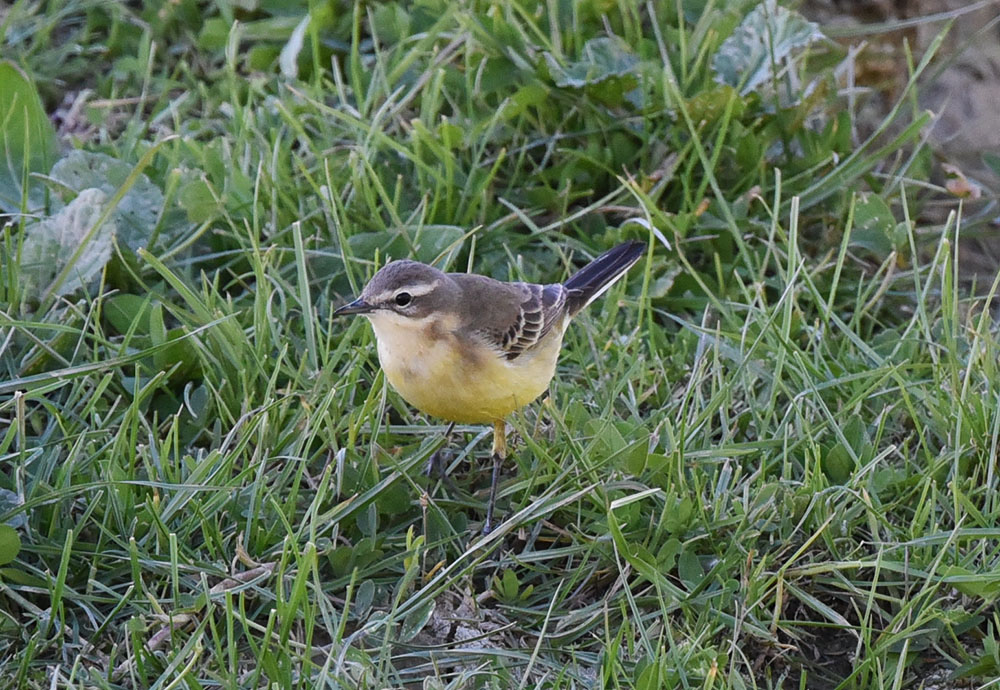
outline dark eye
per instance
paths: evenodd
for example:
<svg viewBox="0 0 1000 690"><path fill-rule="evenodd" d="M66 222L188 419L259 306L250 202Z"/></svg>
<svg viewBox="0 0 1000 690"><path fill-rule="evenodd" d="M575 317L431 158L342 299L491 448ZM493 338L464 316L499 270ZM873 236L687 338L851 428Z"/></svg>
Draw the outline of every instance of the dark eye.
<svg viewBox="0 0 1000 690"><path fill-rule="evenodd" d="M395 295L394 301L397 306L404 307L410 304L412 300L412 296L406 292L401 292Z"/></svg>

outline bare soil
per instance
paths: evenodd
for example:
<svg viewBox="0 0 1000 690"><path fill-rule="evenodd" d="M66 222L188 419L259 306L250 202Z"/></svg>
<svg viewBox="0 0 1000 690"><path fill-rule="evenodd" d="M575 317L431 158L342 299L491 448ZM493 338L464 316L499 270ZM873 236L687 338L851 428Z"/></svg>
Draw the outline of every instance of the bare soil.
<svg viewBox="0 0 1000 690"><path fill-rule="evenodd" d="M996 204L1000 194L1000 174L983 159L991 154L1000 157L1000 0L804 0L799 10L843 43L852 46L866 45L857 59L857 83L872 90L860 114L864 123L873 128L900 96L909 76L906 48L911 49L915 63L945 28L949 28L942 45L918 87L918 106L935 114L935 121L927 139L935 154L931 180L950 190L936 207L933 202L921 210L922 223L942 223L947 213L955 208L954 196L966 196L963 265L968 277L988 286L1000 265L1000 210Z"/></svg>

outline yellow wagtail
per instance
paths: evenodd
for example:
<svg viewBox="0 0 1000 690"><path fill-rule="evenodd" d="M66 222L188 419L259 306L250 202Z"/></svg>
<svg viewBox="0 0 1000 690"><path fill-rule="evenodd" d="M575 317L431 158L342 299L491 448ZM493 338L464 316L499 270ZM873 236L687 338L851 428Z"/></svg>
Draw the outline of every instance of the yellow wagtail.
<svg viewBox="0 0 1000 690"><path fill-rule="evenodd" d="M377 272L356 300L335 310L334 315L357 314L367 316L374 330L380 364L390 384L406 401L420 411L453 423L493 423L493 474L483 533L490 533L501 468L506 453L505 417L539 397L552 380L565 329L572 317L602 294L636 262L646 250L645 243L633 241L615 246L578 271L563 284L506 283L476 274L445 273L429 265L409 260L392 261Z"/></svg>

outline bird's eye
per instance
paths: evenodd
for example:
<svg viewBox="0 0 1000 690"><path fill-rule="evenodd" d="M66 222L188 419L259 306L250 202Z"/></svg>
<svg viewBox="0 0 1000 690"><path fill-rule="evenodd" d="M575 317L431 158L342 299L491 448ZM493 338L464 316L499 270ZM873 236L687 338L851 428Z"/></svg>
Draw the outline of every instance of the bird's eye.
<svg viewBox="0 0 1000 690"><path fill-rule="evenodd" d="M394 299L396 306L404 307L410 304L412 300L412 296L406 292L401 292L396 294Z"/></svg>

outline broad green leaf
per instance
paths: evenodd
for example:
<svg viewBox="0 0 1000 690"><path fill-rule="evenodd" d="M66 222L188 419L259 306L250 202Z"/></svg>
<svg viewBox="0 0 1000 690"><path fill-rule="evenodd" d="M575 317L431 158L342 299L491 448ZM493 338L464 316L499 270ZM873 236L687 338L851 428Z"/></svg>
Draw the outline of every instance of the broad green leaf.
<svg viewBox="0 0 1000 690"><path fill-rule="evenodd" d="M822 454L821 466L824 472L831 481L837 484L844 484L850 479L851 475L855 469L855 462L849 450L842 443L838 443Z"/></svg>
<svg viewBox="0 0 1000 690"><path fill-rule="evenodd" d="M355 600L354 613L357 618L363 619L367 616L371 609L376 591L375 583L371 580L365 580L360 583Z"/></svg>
<svg viewBox="0 0 1000 690"><path fill-rule="evenodd" d="M50 580L41 577L35 576L17 567L11 567L7 568L0 568L0 581L5 583L44 589L50 585Z"/></svg>
<svg viewBox="0 0 1000 690"><path fill-rule="evenodd" d="M688 111L693 121L698 122L704 121L713 122L721 118L729 107L730 102L734 102L732 114L732 118L739 118L745 109L745 103L737 97L735 90L727 84L719 86L699 92L687 102Z"/></svg>
<svg viewBox="0 0 1000 690"><path fill-rule="evenodd" d="M844 426L842 431L850 446L858 457L863 461L871 452L871 444L866 425L859 415L852 415Z"/></svg>
<svg viewBox="0 0 1000 690"><path fill-rule="evenodd" d="M673 569L677 556L682 551L682 544L678 539L671 537L660 547L656 555L656 562L659 568L664 572L668 572Z"/></svg>
<svg viewBox="0 0 1000 690"><path fill-rule="evenodd" d="M246 53L245 64L250 71L269 72L280 55L280 49L275 46L267 44L258 44L251 47Z"/></svg>
<svg viewBox="0 0 1000 690"><path fill-rule="evenodd" d="M628 472L634 476L639 476L646 468L649 442L648 437L639 440L632 443L623 454L623 465Z"/></svg>
<svg viewBox="0 0 1000 690"><path fill-rule="evenodd" d="M209 17L204 22L201 28L197 41L197 46L202 50L210 52L222 50L225 46L228 39L229 32L231 28L229 23L221 17Z"/></svg>
<svg viewBox="0 0 1000 690"><path fill-rule="evenodd" d="M429 229L422 230L415 240L416 250L414 258L425 263L430 263L435 261L450 249L453 255L461 246L461 240L466 231L462 228L442 225Z"/></svg>
<svg viewBox="0 0 1000 690"><path fill-rule="evenodd" d="M512 118L517 116L530 107L543 103L548 96L548 90L539 84L527 84L516 91L508 98L503 113L506 118Z"/></svg>
<svg viewBox="0 0 1000 690"><path fill-rule="evenodd" d="M659 472L666 468L670 462L670 458L664 454L654 453L647 453L645 463L648 470L654 473Z"/></svg>
<svg viewBox="0 0 1000 690"><path fill-rule="evenodd" d="M48 118L32 81L12 61L0 61L0 211L13 212L21 210L22 194L22 184L25 172L44 173L49 170L57 153L58 143L55 130ZM40 185L29 184L28 209L37 209L43 207L44 199Z"/></svg>
<svg viewBox="0 0 1000 690"><path fill-rule="evenodd" d="M0 566L9 563L17 557L21 546L21 542L18 532L12 527L6 524L0 524Z"/></svg>
<svg viewBox="0 0 1000 690"><path fill-rule="evenodd" d="M991 601L995 600L1000 592L1000 579L995 574L971 570L955 564L942 568L942 574L946 583L963 594L973 597L979 597Z"/></svg>
<svg viewBox="0 0 1000 690"><path fill-rule="evenodd" d="M607 458L621 451L628 445L624 438L617 428L607 420L602 418L593 418L586 423L585 427L588 434L594 437L594 452L602 459Z"/></svg>
<svg viewBox="0 0 1000 690"><path fill-rule="evenodd" d="M892 251L894 245L893 238L896 221L889 207L883 199L876 195L872 194L858 201L855 208L854 223L855 228L851 236L851 245L867 249L877 256L884 257Z"/></svg>
<svg viewBox="0 0 1000 690"><path fill-rule="evenodd" d="M190 221L197 223L201 223L213 218L221 208L221 204L204 178L200 176L190 180L181 186L178 196L178 201L187 214Z"/></svg>
<svg viewBox="0 0 1000 690"><path fill-rule="evenodd" d="M401 233L377 232L359 232L348 237L348 243L352 255L356 256L373 257L377 252L387 259L407 258L411 256L407 242Z"/></svg>
<svg viewBox="0 0 1000 690"><path fill-rule="evenodd" d="M520 584L517 575L512 569L505 569L500 577L494 575L493 582L493 589L498 599L505 603L515 603L518 599Z"/></svg>
<svg viewBox="0 0 1000 690"><path fill-rule="evenodd" d="M342 577L349 573L354 561L351 547L342 546L334 549L328 553L328 559L332 568L333 573L338 577Z"/></svg>
<svg viewBox="0 0 1000 690"><path fill-rule="evenodd" d="M412 639L428 622L435 609L435 601L430 599L410 612L404 619L400 632L399 642L406 642Z"/></svg>
<svg viewBox="0 0 1000 690"><path fill-rule="evenodd" d="M659 670L659 665L656 663L649 663L639 674L635 684L636 690L656 690L663 687L660 677Z"/></svg>
<svg viewBox="0 0 1000 690"><path fill-rule="evenodd" d="M114 295L104 300L103 316L119 334L125 334L132 328L135 321L139 320L134 332L139 335L149 335L149 316L152 305L149 299L135 294L122 293Z"/></svg>
<svg viewBox="0 0 1000 690"><path fill-rule="evenodd" d="M27 226L22 252L22 273L25 295L29 298L40 298L51 289L57 295L66 295L84 286L100 274L111 255L113 237L117 229L112 216L91 233L104 211L109 196L99 189L86 189L55 215ZM69 270L65 280L58 284L53 283L68 266Z"/></svg>
<svg viewBox="0 0 1000 690"><path fill-rule="evenodd" d="M369 537L373 537L377 534L378 522L378 514L376 505L371 503L363 509L359 511L356 519L358 528L363 534Z"/></svg>
<svg viewBox="0 0 1000 690"><path fill-rule="evenodd" d="M128 163L104 154L75 150L59 161L53 166L50 177L77 193L90 188L100 189L109 199L126 183L134 167ZM155 226L164 203L163 193L145 175L140 173L133 184L126 192L112 213L119 242L133 250L146 246Z"/></svg>
<svg viewBox="0 0 1000 690"><path fill-rule="evenodd" d="M774 77L774 68L780 68L784 60L797 49L807 46L823 37L816 24L808 21L797 12L778 6L775 0L766 0L755 7L728 38L722 44L713 59L712 65L716 75L716 81L739 89L742 96L746 95Z"/></svg>
<svg viewBox="0 0 1000 690"><path fill-rule="evenodd" d="M698 586L703 578L705 573L699 558L692 550L687 549L683 549L680 554L677 564L678 574L681 580L687 585L689 589L693 589Z"/></svg>
<svg viewBox="0 0 1000 690"><path fill-rule="evenodd" d="M394 45L411 35L411 22L410 17L406 10L397 3L379 3L373 7L371 17L372 28L379 41L386 45Z"/></svg>
<svg viewBox="0 0 1000 690"><path fill-rule="evenodd" d="M664 526L666 530L672 534L683 533L687 531L690 519L694 509L694 504L689 496L679 500L673 499L674 503L671 508L669 501L665 507Z"/></svg>
<svg viewBox="0 0 1000 690"><path fill-rule="evenodd" d="M439 138L446 148L453 150L462 146L465 135L464 129L450 122L445 118L438 124L437 133Z"/></svg>
<svg viewBox="0 0 1000 690"><path fill-rule="evenodd" d="M599 37L590 40L585 44L579 59L564 66L559 63L549 52L544 54L551 75L557 86L572 88L582 88L590 85L594 85L611 78L633 76L638 60L621 40L608 37Z"/></svg>

